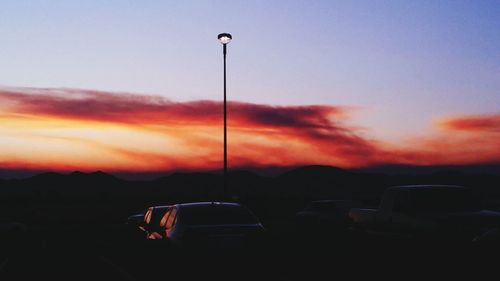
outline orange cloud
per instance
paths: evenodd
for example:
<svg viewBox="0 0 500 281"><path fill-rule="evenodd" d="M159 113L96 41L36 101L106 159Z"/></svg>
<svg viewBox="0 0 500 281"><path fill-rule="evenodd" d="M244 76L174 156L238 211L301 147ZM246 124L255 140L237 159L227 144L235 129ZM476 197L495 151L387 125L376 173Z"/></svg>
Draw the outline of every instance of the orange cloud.
<svg viewBox="0 0 500 281"><path fill-rule="evenodd" d="M500 114L492 114L490 115L470 116L451 118L444 119L438 124L443 128L451 130L477 132L477 131L488 132L493 132L500 133Z"/></svg>
<svg viewBox="0 0 500 281"><path fill-rule="evenodd" d="M398 145L393 145L386 150L384 162L394 162L419 165L450 165L473 164L500 164L500 147L497 142L500 138L500 114L484 115L460 116L440 118L435 123L437 131L425 137L413 138L408 138L405 142Z"/></svg>
<svg viewBox="0 0 500 281"><path fill-rule="evenodd" d="M222 103L213 101L173 102L162 97L69 89L0 88L0 153L2 157L0 164L5 168L19 168L61 170L96 170L141 172L148 171L216 169L222 165ZM358 167L390 163L423 165L446 164L500 163L499 150L494 140L498 139L499 115L447 118L438 123L439 132L422 139L412 138L402 143L390 143L370 138L354 127L346 125L353 108L324 105L296 106L276 106L236 102L229 102L228 107L228 147L229 163L231 167L266 166L292 166L310 164L322 164L346 167Z"/></svg>

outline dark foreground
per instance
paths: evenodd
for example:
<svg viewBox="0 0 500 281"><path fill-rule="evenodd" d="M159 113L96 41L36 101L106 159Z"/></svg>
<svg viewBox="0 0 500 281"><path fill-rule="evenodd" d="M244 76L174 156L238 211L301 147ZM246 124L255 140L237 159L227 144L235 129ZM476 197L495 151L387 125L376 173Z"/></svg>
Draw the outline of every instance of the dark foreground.
<svg viewBox="0 0 500 281"><path fill-rule="evenodd" d="M63 226L56 229L39 228L9 237L4 236L1 241L0 268L0 280L143 280L160 279L165 280L180 277L185 280L202 279L246 280L250 279L267 280L271 279L284 280L296 279L302 276L307 280L324 280L326 276L334 277L345 273L353 277L374 277L395 274L401 269L408 270L413 274L436 273L454 274L471 270L477 278L482 271L475 271L478 266L487 269L498 260L499 248L494 245L479 245L442 241L427 242L352 233L339 234L329 233L309 235L299 235L292 233L270 233L267 240L251 247L235 250L212 249L208 250L183 250L174 248L163 241L145 240L141 233L126 225L88 226Z"/></svg>
<svg viewBox="0 0 500 281"><path fill-rule="evenodd" d="M499 275L500 247L493 244L483 244L445 239L437 241L425 241L393 236L366 234L354 231L344 232L302 229L295 225L295 215L313 200L332 199L351 199L364 202L366 207L377 207L383 192L387 187L402 184L454 184L468 186L482 194L486 209L500 210L500 177L496 175L472 175L451 173L416 176L393 176L355 173L330 167L308 167L290 172L275 178L262 177L248 173L231 173L229 179L230 192L235 198L254 212L267 230L267 239L240 250L223 250L219 248L208 250L193 249L189 251L175 248L163 241L148 241L137 228L125 224L127 217L143 211L150 206L188 202L220 200L220 176L207 174L176 174L150 182L127 182L102 173L64 175L49 173L22 180L0 180L0 281L9 280L257 280L343 280L346 274L349 279L380 280L392 276L401 280L411 278L449 280L454 277L469 280L483 280L484 274L494 272L487 280L497 280ZM1 224L5 223L19 222L27 227L17 232L2 233Z"/></svg>

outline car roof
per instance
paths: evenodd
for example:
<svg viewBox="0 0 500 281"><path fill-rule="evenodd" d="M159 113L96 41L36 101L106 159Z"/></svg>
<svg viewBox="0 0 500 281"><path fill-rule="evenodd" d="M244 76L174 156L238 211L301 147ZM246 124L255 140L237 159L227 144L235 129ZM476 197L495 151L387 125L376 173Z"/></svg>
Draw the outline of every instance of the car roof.
<svg viewBox="0 0 500 281"><path fill-rule="evenodd" d="M242 205L238 203L226 202L193 202L189 203L185 203L177 204L175 206L178 208L184 208L182 209L189 208L195 208L202 207L207 206L205 207L216 206L229 206L242 207Z"/></svg>
<svg viewBox="0 0 500 281"><path fill-rule="evenodd" d="M351 202L355 202L352 200L347 200L337 199L339 200L335 199L332 199L328 200L319 200L309 202L311 203L340 203Z"/></svg>
<svg viewBox="0 0 500 281"><path fill-rule="evenodd" d="M173 207L170 205L163 205L159 206L152 206L147 209L160 210L167 209Z"/></svg>
<svg viewBox="0 0 500 281"><path fill-rule="evenodd" d="M469 188L463 186L451 185L403 185L399 186L395 186L388 188L391 189L395 189L414 190L429 190L433 189L450 190L457 190L455 189L462 190L468 190Z"/></svg>

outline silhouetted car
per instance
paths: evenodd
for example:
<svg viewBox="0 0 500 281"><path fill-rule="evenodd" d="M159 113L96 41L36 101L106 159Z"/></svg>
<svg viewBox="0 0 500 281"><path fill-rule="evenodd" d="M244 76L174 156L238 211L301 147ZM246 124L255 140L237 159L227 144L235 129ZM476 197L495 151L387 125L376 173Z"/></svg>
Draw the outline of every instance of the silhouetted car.
<svg viewBox="0 0 500 281"><path fill-rule="evenodd" d="M398 186L389 188L385 191L378 209L366 209L352 208L348 215L353 219L355 226L365 229L373 233L394 233L403 234L409 237L420 237L445 238L446 240L461 239L469 240L488 229L500 226L500 212L482 210L479 199L470 189L458 186L434 185L412 185L410 186Z"/></svg>
<svg viewBox="0 0 500 281"><path fill-rule="evenodd" d="M240 248L260 242L265 231L264 227L250 210L243 206L237 203L211 202L199 202L174 205L162 219L160 223L164 228L164 237L174 245L191 249L198 248L206 248L229 249Z"/></svg>
<svg viewBox="0 0 500 281"><path fill-rule="evenodd" d="M321 200L312 202L304 209L296 214L296 221L300 231L307 232L311 230L310 228L330 229L335 230L346 230L351 224L351 220L348 215L351 208L362 206L361 202L349 200Z"/></svg>
<svg viewBox="0 0 500 281"><path fill-rule="evenodd" d="M163 237L162 232L163 234L163 229L160 225L160 222L167 211L168 212L172 206L167 205L165 206L153 206L148 208L144 215L144 221L139 227L146 232L146 239L162 239Z"/></svg>

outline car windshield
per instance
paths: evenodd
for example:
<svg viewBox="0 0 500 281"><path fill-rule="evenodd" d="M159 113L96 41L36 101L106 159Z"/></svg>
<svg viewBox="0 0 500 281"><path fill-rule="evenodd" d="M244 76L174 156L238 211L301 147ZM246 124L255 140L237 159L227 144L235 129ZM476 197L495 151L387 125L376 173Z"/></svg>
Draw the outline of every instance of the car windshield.
<svg viewBox="0 0 500 281"><path fill-rule="evenodd" d="M182 214L182 220L184 224L199 225L206 225L229 224L256 224L258 222L254 215L245 207L234 205L220 205L215 204L211 205L207 205L193 206L183 209Z"/></svg>
<svg viewBox="0 0 500 281"><path fill-rule="evenodd" d="M411 197L411 204L414 210L423 211L470 211L479 209L479 199L470 190L464 189L438 189L434 190L425 190L413 191Z"/></svg>

